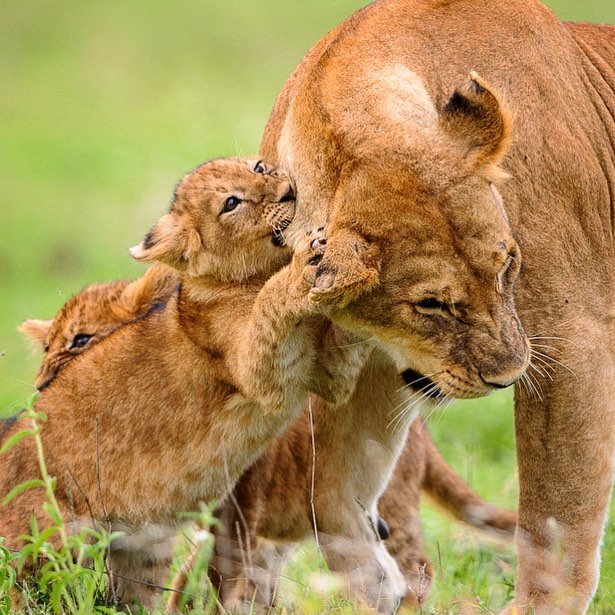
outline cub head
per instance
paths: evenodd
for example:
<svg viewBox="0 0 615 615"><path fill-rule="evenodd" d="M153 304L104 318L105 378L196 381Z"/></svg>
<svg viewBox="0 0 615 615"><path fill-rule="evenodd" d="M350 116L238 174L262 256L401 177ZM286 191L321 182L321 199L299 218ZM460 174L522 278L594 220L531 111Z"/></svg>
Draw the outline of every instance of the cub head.
<svg viewBox="0 0 615 615"><path fill-rule="evenodd" d="M131 282L122 280L108 283L99 283L91 285L67 301L55 318L46 320L25 320L19 330L31 338L39 349L46 353L35 382L36 387L40 392L53 380L61 368L72 359L121 327L135 321L165 303L178 284L178 276L173 270L163 265L154 265L140 278Z"/></svg>
<svg viewBox="0 0 615 615"><path fill-rule="evenodd" d="M404 148L392 149L383 138L376 152L371 142L358 150L352 172L340 182L334 201L325 255L318 269L311 299L332 308L335 321L374 340L394 358L405 380L424 397L476 397L513 383L522 376L529 362L529 344L514 308L513 286L520 269L521 255L509 224L497 184L505 184L505 174L498 166L504 155L510 138L510 118L500 99L480 77L473 73L468 86L455 92L440 110L432 109L433 123L408 131Z"/></svg>
<svg viewBox="0 0 615 615"><path fill-rule="evenodd" d="M289 178L282 171L271 168L263 161L239 158L225 158L206 162L184 176L177 187L169 210L148 233L142 243L129 250L136 260L145 262L160 261L190 276L211 276L224 281L242 280L257 274L270 274L288 262L289 252L282 242L281 232L292 220L295 210L295 193Z"/></svg>

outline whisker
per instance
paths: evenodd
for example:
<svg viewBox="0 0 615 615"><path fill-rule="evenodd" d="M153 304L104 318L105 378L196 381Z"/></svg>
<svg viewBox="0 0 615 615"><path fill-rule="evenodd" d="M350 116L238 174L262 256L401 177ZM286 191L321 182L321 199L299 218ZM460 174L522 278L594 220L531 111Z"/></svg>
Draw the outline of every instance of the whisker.
<svg viewBox="0 0 615 615"><path fill-rule="evenodd" d="M541 366L542 369L547 370L547 375L549 375L556 372L556 369L550 364L542 358L534 355L532 355L532 359L536 360L536 361L540 362ZM538 366L537 365L536 362L534 365Z"/></svg>
<svg viewBox="0 0 615 615"><path fill-rule="evenodd" d="M421 393L419 397L413 401L412 401L416 394L406 400L404 406L398 414L391 420L387 426L387 429L392 428L394 432L404 422L404 418L408 416L422 400L429 397L434 391L438 390L438 385L430 382L417 393Z"/></svg>
<svg viewBox="0 0 615 615"><path fill-rule="evenodd" d="M533 369L542 377L547 377L552 381L554 380L553 379L551 375L548 371L546 373L543 368L539 367L537 364L530 360L529 365L528 363L528 368Z"/></svg>
<svg viewBox="0 0 615 615"><path fill-rule="evenodd" d="M531 335L533 336L528 336L529 341L538 340L552 340L563 341L569 343L573 343L572 340L563 337L553 336Z"/></svg>
<svg viewBox="0 0 615 615"><path fill-rule="evenodd" d="M574 370L557 359L539 351L535 351L536 358L541 357L546 363L546 360L549 360L565 369L575 377L578 377Z"/></svg>
<svg viewBox="0 0 615 615"><path fill-rule="evenodd" d="M411 382L409 383L405 383L395 392L399 392L404 390L410 387L421 380L425 379L429 379L440 374L441 372L442 371L439 371L424 375L420 376Z"/></svg>
<svg viewBox="0 0 615 615"><path fill-rule="evenodd" d="M564 351L556 347L550 345L540 344L531 344L532 349L533 348L539 348L551 350L560 354L564 354Z"/></svg>
<svg viewBox="0 0 615 615"><path fill-rule="evenodd" d="M533 387L535 392L537 396L540 401L543 401L541 393L542 393L542 389L539 382L533 374L529 372L526 372L526 373L528 377L528 381L533 384Z"/></svg>

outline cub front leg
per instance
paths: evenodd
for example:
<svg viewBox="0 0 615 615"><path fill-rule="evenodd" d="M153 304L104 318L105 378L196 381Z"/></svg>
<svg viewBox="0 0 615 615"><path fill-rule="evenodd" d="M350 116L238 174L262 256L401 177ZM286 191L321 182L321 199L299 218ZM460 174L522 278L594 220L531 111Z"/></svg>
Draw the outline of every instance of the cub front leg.
<svg viewBox="0 0 615 615"><path fill-rule="evenodd" d="M314 283L316 268L322 257L326 243L321 235L313 232L305 237L294 254L291 263L270 278L257 295L251 314L238 342L235 371L239 386L243 393L267 411L297 413L307 394L310 375L315 362L317 335L306 317L318 313L319 309L307 296Z"/></svg>

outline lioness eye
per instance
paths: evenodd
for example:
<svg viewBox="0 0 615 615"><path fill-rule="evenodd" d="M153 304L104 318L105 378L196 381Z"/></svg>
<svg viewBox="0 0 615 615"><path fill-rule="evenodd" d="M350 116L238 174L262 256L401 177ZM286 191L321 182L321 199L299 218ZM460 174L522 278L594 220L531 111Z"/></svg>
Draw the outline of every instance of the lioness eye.
<svg viewBox="0 0 615 615"><path fill-rule="evenodd" d="M253 169L253 173L261 174L266 172L266 168L262 161L258 161L255 165Z"/></svg>
<svg viewBox="0 0 615 615"><path fill-rule="evenodd" d="M449 310L447 304L435 298L431 297L430 298L426 298L420 301L415 304L417 311L429 314L437 312L448 312Z"/></svg>
<svg viewBox="0 0 615 615"><path fill-rule="evenodd" d="M241 199L235 196L229 196L225 201L222 209L222 213L227 213L232 211L237 208L237 207L242 201Z"/></svg>
<svg viewBox="0 0 615 615"><path fill-rule="evenodd" d="M76 349L84 347L90 341L93 336L89 334L77 334L74 338L71 345L70 349Z"/></svg>

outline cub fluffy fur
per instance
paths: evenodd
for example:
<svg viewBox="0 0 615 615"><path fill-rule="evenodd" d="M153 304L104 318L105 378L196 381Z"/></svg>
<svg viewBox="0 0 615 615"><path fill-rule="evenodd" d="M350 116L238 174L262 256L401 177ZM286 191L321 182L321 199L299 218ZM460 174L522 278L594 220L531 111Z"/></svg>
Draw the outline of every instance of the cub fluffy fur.
<svg viewBox="0 0 615 615"><path fill-rule="evenodd" d="M200 501L211 501L223 497L243 471L256 460L270 442L297 416L313 376L327 358L326 346L319 342L319 328L305 318L315 310L307 298L314 274L312 242L321 250L322 243L309 237L288 266L289 252L278 241L276 233L290 221L294 212L294 192L288 177L279 171L266 169L261 162L233 158L210 161L185 176L177 188L170 209L131 253L139 260L163 262L179 271L180 286L161 310L155 310L117 330L65 365L39 396L34 409L48 416L41 434L49 473L57 478L57 498L65 520L74 524L102 523L137 531L151 523L174 523L179 512L195 509ZM11 547L18 547L33 514L42 528L50 523L42 507L44 493L37 488L24 491L2 509L0 533ZM0 460L0 489L2 497L16 485L40 475L32 440L24 438ZM122 560L133 555L111 546L111 565L124 569ZM339 359L344 349L332 348L337 377L342 375L337 365L352 365ZM8 437L21 427L11 427Z"/></svg>
<svg viewBox="0 0 615 615"><path fill-rule="evenodd" d="M163 264L155 264L141 277L131 282L120 280L112 282L92 284L70 299L66 303L54 318L45 320L31 319L24 321L20 327L20 331L29 336L40 350L44 351L45 355L35 383L37 390L42 390L50 383L64 365L74 357L112 333L120 327L143 317L153 310L162 308L172 292L178 288L179 278L177 271Z"/></svg>

